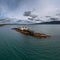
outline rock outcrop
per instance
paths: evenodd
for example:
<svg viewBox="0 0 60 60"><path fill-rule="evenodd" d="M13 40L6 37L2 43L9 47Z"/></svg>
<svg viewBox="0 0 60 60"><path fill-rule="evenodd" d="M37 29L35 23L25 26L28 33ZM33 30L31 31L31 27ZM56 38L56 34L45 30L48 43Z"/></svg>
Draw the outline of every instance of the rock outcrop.
<svg viewBox="0 0 60 60"><path fill-rule="evenodd" d="M46 34L41 33L37 33L29 29L27 30L22 30L19 28L12 28L13 30L17 30L16 31L26 35L29 35L34 37L43 38L47 38L51 36Z"/></svg>

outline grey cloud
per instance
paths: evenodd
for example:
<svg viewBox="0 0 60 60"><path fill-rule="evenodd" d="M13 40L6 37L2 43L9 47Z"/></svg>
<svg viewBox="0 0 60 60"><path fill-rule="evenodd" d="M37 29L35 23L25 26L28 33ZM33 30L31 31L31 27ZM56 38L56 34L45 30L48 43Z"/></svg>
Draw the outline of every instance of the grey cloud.
<svg viewBox="0 0 60 60"><path fill-rule="evenodd" d="M30 16L31 15L31 11L26 11L25 13L24 11L24 16Z"/></svg>
<svg viewBox="0 0 60 60"><path fill-rule="evenodd" d="M36 17L39 17L37 15L33 14L32 15L33 11L26 11L25 13L24 11L24 16L30 17L27 19L30 20L35 20Z"/></svg>
<svg viewBox="0 0 60 60"><path fill-rule="evenodd" d="M58 20L58 18L50 18L50 20L54 21Z"/></svg>

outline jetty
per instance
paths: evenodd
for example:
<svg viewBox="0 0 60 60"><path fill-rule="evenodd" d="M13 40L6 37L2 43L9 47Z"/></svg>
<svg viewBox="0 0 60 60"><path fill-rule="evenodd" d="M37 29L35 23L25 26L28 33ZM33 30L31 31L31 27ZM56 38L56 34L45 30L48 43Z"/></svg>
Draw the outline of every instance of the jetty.
<svg viewBox="0 0 60 60"><path fill-rule="evenodd" d="M51 36L46 34L41 33L37 33L33 31L27 27L18 27L16 28L12 28L12 30L16 30L16 31L26 35L29 35L34 37L43 38L47 38Z"/></svg>

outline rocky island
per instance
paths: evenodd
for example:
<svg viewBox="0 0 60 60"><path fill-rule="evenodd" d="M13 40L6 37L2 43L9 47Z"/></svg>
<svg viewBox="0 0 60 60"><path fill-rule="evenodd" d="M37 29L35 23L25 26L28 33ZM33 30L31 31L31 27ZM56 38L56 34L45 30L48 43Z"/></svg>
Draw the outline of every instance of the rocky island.
<svg viewBox="0 0 60 60"><path fill-rule="evenodd" d="M47 38L51 36L46 34L41 33L37 33L33 31L26 27L18 27L16 28L12 28L12 30L16 30L16 31L26 35L30 35L31 36L41 38Z"/></svg>

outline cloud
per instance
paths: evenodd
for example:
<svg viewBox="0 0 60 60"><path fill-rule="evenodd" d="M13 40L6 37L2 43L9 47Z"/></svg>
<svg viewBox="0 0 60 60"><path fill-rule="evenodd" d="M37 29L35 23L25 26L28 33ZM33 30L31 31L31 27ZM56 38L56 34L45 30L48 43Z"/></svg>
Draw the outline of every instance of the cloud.
<svg viewBox="0 0 60 60"><path fill-rule="evenodd" d="M26 11L25 13L24 11L24 16L30 16L31 15L31 11Z"/></svg>
<svg viewBox="0 0 60 60"><path fill-rule="evenodd" d="M12 18L23 19L21 20L26 19L28 18L26 17L31 17L33 19L38 17L39 18L42 16L52 16L56 14L56 12L58 12L59 14L60 11L59 12L57 11L60 10L60 5L59 1L60 3L60 0L0 0L0 17L7 17ZM32 12L31 12L34 8L36 10ZM24 15L23 16L23 14L24 14ZM46 19L46 21L47 21L47 20Z"/></svg>

